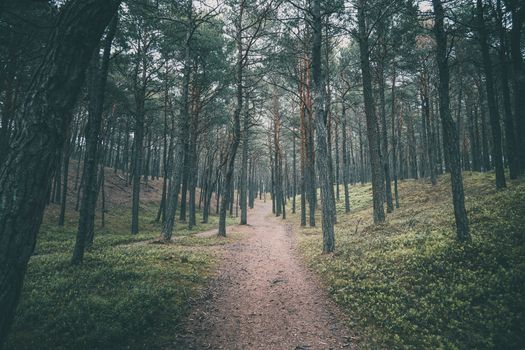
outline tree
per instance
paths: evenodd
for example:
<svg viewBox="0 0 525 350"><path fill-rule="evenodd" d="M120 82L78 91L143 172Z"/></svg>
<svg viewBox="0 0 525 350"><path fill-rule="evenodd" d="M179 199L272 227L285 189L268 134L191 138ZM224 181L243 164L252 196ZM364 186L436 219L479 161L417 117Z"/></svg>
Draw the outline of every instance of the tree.
<svg viewBox="0 0 525 350"><path fill-rule="evenodd" d="M99 156L100 130L102 126L102 116L105 92L110 56L112 42L117 28L118 18L116 14L109 27L104 43L102 61L100 62L98 49L96 49L91 60L89 72L89 79L88 86L90 98L88 121L86 127L86 148L83 173L85 178L83 188L83 193L80 208L80 215L75 246L73 253L72 260L73 265L82 262L86 243L89 235L93 236L96 200L98 192L97 175Z"/></svg>
<svg viewBox="0 0 525 350"><path fill-rule="evenodd" d="M72 0L63 6L54 31L47 47L45 56L33 80L24 103L23 112L19 131L13 139L10 152L0 170L0 281L0 344L4 343L15 312L29 259L34 249L37 233L41 223L52 174L58 162L72 115L71 111L84 81L85 71L105 29L117 10L120 0Z"/></svg>
<svg viewBox="0 0 525 350"><path fill-rule="evenodd" d="M438 67L439 77L439 107L442 124L445 149L448 156L449 167L451 176L451 181L454 211L457 234L457 238L461 243L470 240L468 220L464 200L464 192L459 153L458 132L454 121L450 112L449 99L449 75L447 47L447 38L444 26L444 22L445 14L441 0L432 0L434 11L434 33L436 41L436 59Z"/></svg>
<svg viewBox="0 0 525 350"><path fill-rule="evenodd" d="M229 146L223 171L223 178L221 202L219 212L219 223L218 236L226 236L226 217L228 205L232 203L233 181L235 166L235 160L237 152L241 139L241 122L240 118L243 110L244 100L244 72L248 64L250 52L257 40L261 37L265 22L268 15L272 9L273 4L270 2L257 5L255 10L249 8L250 4L245 0L240 0L236 9L236 17L234 21L235 30L234 39L236 49L235 60L235 105L232 118L232 127L231 140ZM253 16L249 16L253 12Z"/></svg>
<svg viewBox="0 0 525 350"><path fill-rule="evenodd" d="M385 220L385 216L383 202L384 194L383 179L381 169L381 156L379 146L378 124L374 99L372 93L372 80L370 70L368 32L366 24L365 9L366 4L364 0L358 0L358 37L360 52L360 59L362 75L363 91L369 149L369 154L372 171L373 210L374 223L380 223Z"/></svg>
<svg viewBox="0 0 525 350"><path fill-rule="evenodd" d="M506 188L502 151L501 130L497 107L492 68L492 62L490 57L487 34L483 12L483 7L482 0L476 0L477 19L477 23L479 35L479 40L481 48L486 85L486 91L489 110L489 115L492 132L493 148L493 160L495 165L496 177L496 188Z"/></svg>
<svg viewBox="0 0 525 350"><path fill-rule="evenodd" d="M334 228L335 208L329 162L326 124L324 120L325 90L321 64L321 46L322 20L320 6L320 0L314 0L312 12L313 41L312 48L312 75L314 98L314 103L315 127L317 135L316 154L317 152L317 166L321 196L322 214L323 246L323 253L332 253L335 247L334 234Z"/></svg>

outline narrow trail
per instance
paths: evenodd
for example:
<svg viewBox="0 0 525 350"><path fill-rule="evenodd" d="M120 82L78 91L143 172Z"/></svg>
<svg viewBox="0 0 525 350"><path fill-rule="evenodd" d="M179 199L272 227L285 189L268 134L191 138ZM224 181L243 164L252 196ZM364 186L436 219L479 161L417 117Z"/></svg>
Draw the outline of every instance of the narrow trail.
<svg viewBox="0 0 525 350"><path fill-rule="evenodd" d="M183 330L171 348L180 349L297 349L347 349L352 348L340 313L319 285L314 275L303 266L296 254L293 233L277 218L271 216L271 204L258 201L248 217L249 226L231 226L230 231L242 231L247 233L247 238L226 247L220 267L201 299L196 304L183 326ZM207 231L203 236L211 234Z"/></svg>

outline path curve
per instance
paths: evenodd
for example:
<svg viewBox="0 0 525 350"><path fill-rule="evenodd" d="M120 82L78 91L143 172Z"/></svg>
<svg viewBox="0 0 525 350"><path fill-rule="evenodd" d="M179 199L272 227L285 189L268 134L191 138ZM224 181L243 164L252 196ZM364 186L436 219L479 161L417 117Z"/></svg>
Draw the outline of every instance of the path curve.
<svg viewBox="0 0 525 350"><path fill-rule="evenodd" d="M226 247L219 270L185 322L182 334L177 336L176 344L169 346L176 349L226 349L230 350L245 349L345 349L352 348L341 315L334 304L320 287L316 277L303 266L296 254L293 233L283 224L281 219L271 216L271 204L257 201L255 209L249 211L248 226L231 226L232 231L242 231L247 233L247 238Z"/></svg>

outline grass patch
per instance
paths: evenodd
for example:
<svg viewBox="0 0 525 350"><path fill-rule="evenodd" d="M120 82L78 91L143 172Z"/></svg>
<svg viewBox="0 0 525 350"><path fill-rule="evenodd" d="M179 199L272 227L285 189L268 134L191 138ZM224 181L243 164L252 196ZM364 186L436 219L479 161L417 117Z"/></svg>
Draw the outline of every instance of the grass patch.
<svg viewBox="0 0 525 350"><path fill-rule="evenodd" d="M85 261L81 266L70 266L70 260L75 238L79 213L69 212L64 227L57 227L58 209L55 205L48 208L38 239L35 254L30 260L20 303L13 328L6 349L149 349L162 348L173 341L181 320L188 311L190 299L206 282L215 265L216 259L216 245L229 243L241 237L233 234L226 239L193 237L192 233L208 230L217 226L218 218L211 215L209 224L199 224L190 231L184 224L178 224L173 235L183 237L170 244L131 243L151 240L160 236L161 225L154 222L157 208L154 204L141 205L140 234L134 235L129 234L130 220L130 209L114 207L106 216L105 228L97 227L93 246L86 252ZM97 226L101 223L97 217ZM230 218L230 223L237 220Z"/></svg>
<svg viewBox="0 0 525 350"><path fill-rule="evenodd" d="M448 176L441 177L437 186L433 187L425 181L402 181L399 188L401 207L388 216L385 224L372 226L371 195L370 186L356 186L351 188L352 213L344 215L344 202L338 203L339 222L336 228L336 254L322 255L321 228L305 228L299 230L299 247L308 264L322 276L332 295L349 317L349 327L359 335L360 348L418 349L425 348L458 349L523 349L525 342L525 186L524 180L510 181L508 190L496 191L493 182L493 174L465 173L466 204L471 226L472 242L463 246L456 243L449 180ZM292 219L298 227L298 215Z"/></svg>

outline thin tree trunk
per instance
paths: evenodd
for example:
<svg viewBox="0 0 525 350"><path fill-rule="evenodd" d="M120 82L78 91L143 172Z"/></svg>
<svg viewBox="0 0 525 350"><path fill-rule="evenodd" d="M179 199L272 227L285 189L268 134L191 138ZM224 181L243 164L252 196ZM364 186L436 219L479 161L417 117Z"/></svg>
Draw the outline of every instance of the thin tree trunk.
<svg viewBox="0 0 525 350"><path fill-rule="evenodd" d="M516 126L516 135L521 136L516 139L519 143L517 148L519 152L517 156L520 161L519 166L519 174L523 174L525 171L525 99L525 72L521 44L522 29L525 22L525 6L516 6L519 1L516 1L516 5L511 7L512 18L511 37L510 44L513 72L514 107ZM506 1L507 6L514 5L512 1Z"/></svg>
<svg viewBox="0 0 525 350"><path fill-rule="evenodd" d="M342 117L341 115L342 123L342 135L343 169L343 181L345 204L345 213L350 213L350 201L348 184L349 180L349 166L347 147L347 129L346 110L346 106L343 100L342 102Z"/></svg>
<svg viewBox="0 0 525 350"><path fill-rule="evenodd" d="M506 153L508 158L509 172L510 179L516 179L519 172L519 160L517 156L518 151L517 146L518 141L516 137L514 121L512 111L509 84L509 64L507 54L506 29L506 23L504 23L503 16L501 9L501 0L497 0L498 23L499 43L499 51L498 49L501 72L501 82L503 98L504 116Z"/></svg>
<svg viewBox="0 0 525 350"><path fill-rule="evenodd" d="M391 129L392 149L393 171L394 185L394 189L395 207L399 208L398 179L398 170L397 166L398 162L397 157L397 143L400 142L400 138L396 138L395 124L396 110L396 96L395 92L396 82L396 72L395 61L394 64L392 77L391 100Z"/></svg>
<svg viewBox="0 0 525 350"><path fill-rule="evenodd" d="M63 180L62 184L63 186L61 199L59 219L58 222L58 226L64 226L65 220L65 216L67 200L68 185L69 171L69 163L71 151L71 143L68 137L66 139L63 151L63 157L62 164L63 168L62 172L63 176Z"/></svg>
<svg viewBox="0 0 525 350"><path fill-rule="evenodd" d="M247 225L247 176L248 159L249 143L249 114L246 110L243 120L243 135L241 168L240 181L240 198L241 214L240 225Z"/></svg>

